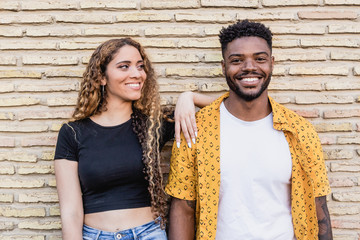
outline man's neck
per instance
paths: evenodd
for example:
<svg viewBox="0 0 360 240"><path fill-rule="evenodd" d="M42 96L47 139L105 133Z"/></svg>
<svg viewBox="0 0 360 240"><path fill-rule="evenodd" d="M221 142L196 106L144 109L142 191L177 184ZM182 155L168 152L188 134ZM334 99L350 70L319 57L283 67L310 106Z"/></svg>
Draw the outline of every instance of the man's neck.
<svg viewBox="0 0 360 240"><path fill-rule="evenodd" d="M262 95L255 99L251 101L246 101L238 96L235 92L230 91L230 95L224 102L225 106L230 113L236 117L242 120L247 121L255 121L261 119L265 117L272 112L271 107L269 102L268 97L267 91L264 91Z"/></svg>

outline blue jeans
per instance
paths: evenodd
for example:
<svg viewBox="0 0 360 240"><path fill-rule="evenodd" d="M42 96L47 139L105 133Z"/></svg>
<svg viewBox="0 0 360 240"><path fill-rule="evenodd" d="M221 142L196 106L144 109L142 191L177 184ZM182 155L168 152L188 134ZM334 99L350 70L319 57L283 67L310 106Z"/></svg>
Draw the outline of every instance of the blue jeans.
<svg viewBox="0 0 360 240"><path fill-rule="evenodd" d="M167 236L165 230L161 229L160 224L160 218L157 219L158 222L152 221L143 225L139 226L129 229L116 232L109 232L96 229L83 224L83 240L141 240L167 240Z"/></svg>

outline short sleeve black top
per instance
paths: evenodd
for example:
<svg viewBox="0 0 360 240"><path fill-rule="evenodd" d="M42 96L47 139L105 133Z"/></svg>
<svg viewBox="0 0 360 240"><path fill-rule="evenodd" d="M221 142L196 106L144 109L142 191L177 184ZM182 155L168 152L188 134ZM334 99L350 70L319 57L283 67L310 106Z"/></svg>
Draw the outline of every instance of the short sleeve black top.
<svg viewBox="0 0 360 240"><path fill-rule="evenodd" d="M144 166L142 160L142 149L136 134L134 133L131 119L126 122L116 126L106 127L100 125L87 118L87 119L71 122L63 125L59 132L54 159L64 159L78 162L78 170L83 200L84 214L111 210L143 207L150 206L150 196L148 190L148 183L143 172ZM163 131L161 146L173 136L174 132L174 124L166 122L162 127Z"/></svg>

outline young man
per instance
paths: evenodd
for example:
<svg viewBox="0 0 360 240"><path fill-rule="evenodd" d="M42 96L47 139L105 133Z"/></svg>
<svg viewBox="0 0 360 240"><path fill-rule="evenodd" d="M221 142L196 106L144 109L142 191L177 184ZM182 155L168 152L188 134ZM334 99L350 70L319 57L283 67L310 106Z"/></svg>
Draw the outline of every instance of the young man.
<svg viewBox="0 0 360 240"><path fill-rule="evenodd" d="M182 240L193 239L196 232L196 239L217 240L243 239L248 240L275 240L332 239L332 233L326 201L326 197L330 190L320 142L318 136L309 122L292 111L277 103L268 94L268 86L270 82L274 63L272 52L272 33L262 24L245 20L223 29L220 33L223 59L222 68L230 89L228 93L215 100L212 104L200 110L197 115L198 134L196 144L189 148L183 138L179 148L174 144L168 183L165 191L173 197L170 212L169 240Z"/></svg>

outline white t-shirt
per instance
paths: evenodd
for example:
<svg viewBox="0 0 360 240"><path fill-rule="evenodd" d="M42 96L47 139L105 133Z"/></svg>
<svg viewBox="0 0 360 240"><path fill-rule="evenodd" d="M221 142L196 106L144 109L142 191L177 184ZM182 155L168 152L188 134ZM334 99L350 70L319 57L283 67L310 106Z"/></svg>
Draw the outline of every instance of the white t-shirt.
<svg viewBox="0 0 360 240"><path fill-rule="evenodd" d="M241 239L248 240L293 240L294 234L291 213L291 204L290 197L292 161L289 147L283 132L273 129L272 113L262 119L250 122L243 121L230 114L222 102L220 109L220 163L221 175L219 208L217 224L216 240L237 240Z"/></svg>

